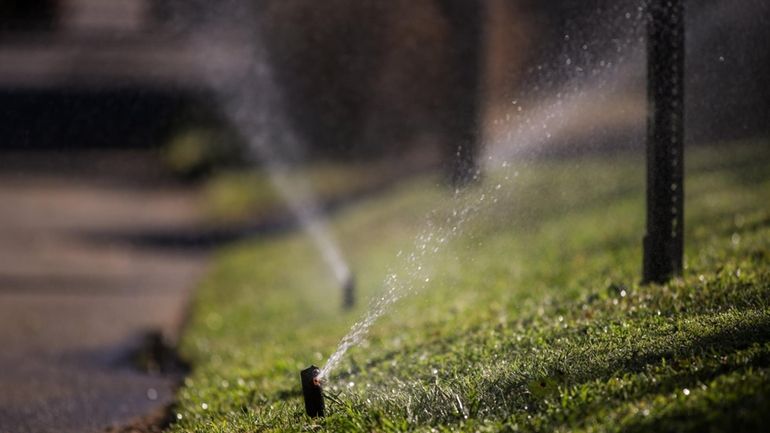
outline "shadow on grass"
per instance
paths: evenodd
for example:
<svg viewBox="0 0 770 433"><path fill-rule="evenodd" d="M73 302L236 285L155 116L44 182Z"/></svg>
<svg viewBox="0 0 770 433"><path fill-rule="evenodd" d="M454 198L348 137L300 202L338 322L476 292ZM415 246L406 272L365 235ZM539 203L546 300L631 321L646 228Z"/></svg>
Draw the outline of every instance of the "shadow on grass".
<svg viewBox="0 0 770 433"><path fill-rule="evenodd" d="M602 356L603 348L593 347L580 353L557 353L548 359L541 360L547 365L538 367L547 373L534 377L523 375L497 377L483 385L480 395L484 397L481 406L496 407L502 411L495 415L505 418L508 410L526 407L535 412L547 409L544 400L549 399L558 399L560 391L586 386L600 391L607 381L652 370L663 372L655 375L656 380L637 383L630 388L607 393L602 398L586 400L572 405L569 411L573 416L564 415L558 422L567 423L573 428L582 424L590 417L598 412L605 412L615 406L652 395L671 392L733 372L758 367L762 368L770 366L770 348L765 347L752 353L742 354L745 350L770 341L770 317L760 313L754 320L726 324L715 332L697 336L677 331L672 336L675 340L665 345L666 335L656 335L651 348L631 347L624 351L615 351L609 356ZM703 361L705 365L695 369L688 369L692 364ZM737 358L736 362L731 363L724 361L732 357ZM575 347L580 347L582 342L576 342Z"/></svg>
<svg viewBox="0 0 770 433"><path fill-rule="evenodd" d="M590 423L591 419L621 408L628 403L660 395L671 394L723 376L756 368L770 368L770 316L764 310L744 310L737 316L726 316L721 313L708 313L681 315L675 324L655 327L648 321L631 319L631 328L636 328L638 336L649 332L650 338L631 338L626 346L610 341L591 341L585 329L555 330L542 337L545 347L532 340L515 346L515 356L525 360L523 366L503 370L491 377L482 375L477 379L447 378L454 393L461 395L469 411L468 417L507 419L513 414L531 415L548 411L548 407L566 394L573 395L585 387L592 397L585 399L569 398L569 408L553 417L547 429L563 425L574 428ZM414 399L429 407L453 407L456 395L430 391L434 385L423 384ZM448 411L440 413L434 412L416 416L421 422L463 423L462 411ZM404 351L392 351L366 364L363 370L374 369L401 355ZM451 339L442 338L419 346L423 351L427 345L451 346ZM612 380L633 381L630 386L618 390L607 384ZM342 381L357 371L340 374ZM731 407L729 402L716 402L717 406Z"/></svg>
<svg viewBox="0 0 770 433"><path fill-rule="evenodd" d="M721 399L708 398L710 396L693 396L690 404L664 411L656 416L640 417L635 417L623 426L623 430L630 433L655 431L656 432L758 432L767 431L766 418L756 414L767 414L770 409L770 380L764 380L755 387L739 387L734 390L724 389L719 391L724 395ZM768 363L766 359L762 367L767 367ZM739 370L745 371L752 367Z"/></svg>

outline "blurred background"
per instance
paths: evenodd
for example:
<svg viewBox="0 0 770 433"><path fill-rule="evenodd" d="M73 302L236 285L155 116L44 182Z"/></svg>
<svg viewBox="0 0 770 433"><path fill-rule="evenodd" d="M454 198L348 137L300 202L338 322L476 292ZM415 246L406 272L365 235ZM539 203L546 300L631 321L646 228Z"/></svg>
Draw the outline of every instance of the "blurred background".
<svg viewBox="0 0 770 433"><path fill-rule="evenodd" d="M570 158L597 152L631 152L643 155L647 116L644 13L640 1L428 0L331 0L195 1L171 0L0 0L0 335L0 429L39 412L40 427L55 420L75 430L125 421L171 400L175 374L185 368L164 352L178 335L188 298L215 247L238 239L292 228L303 213L317 216L373 194L407 176L434 171L454 187L482 175L486 164L542 158ZM686 134L688 147L762 137L770 134L770 26L770 6L762 0L740 2L709 0L687 4ZM276 181L269 166L290 174ZM77 415L89 407L87 421Z"/></svg>
<svg viewBox="0 0 770 433"><path fill-rule="evenodd" d="M511 100L542 98L573 81L581 87L579 68L601 58L621 64L644 46L636 38L643 36L633 2L559 2L509 1L465 2L448 0L391 2L334 0L319 5L304 1L264 1L236 19L231 16L241 2L229 0L216 5L170 0L118 0L107 3L91 0L4 0L0 6L2 130L4 153L31 151L58 153L74 150L156 151L165 167L180 175L194 176L244 160L241 141L210 96L211 87L200 71L200 59L191 34L221 42L215 62L223 69L232 69L259 44L266 52L261 60L271 68L289 126L301 136L306 158L369 159L414 152L435 163L443 152L452 154L469 111L478 112L482 142L495 142L514 126L503 120L515 110ZM760 18L766 16L768 7L757 1L737 9L717 0L689 5L688 110L692 142L755 134L767 129L763 109L767 100L767 54L756 45L768 37ZM644 110L644 68L636 63L635 80L613 89L616 95L595 110L579 129L624 130L638 125L640 111ZM227 28L249 28L249 35L238 38L211 32L213 17L228 23ZM626 58L610 59L618 47L626 52ZM602 25L587 25L601 16ZM633 11L633 17L625 17L621 10ZM576 130L568 141L574 146Z"/></svg>
<svg viewBox="0 0 770 433"><path fill-rule="evenodd" d="M506 113L513 98L535 79L564 82L571 77L564 67L554 70L553 58L570 56L571 45L589 41L593 56L607 56L605 49L622 38L634 37L635 16L625 24L610 21L600 26L585 24L597 14L627 8L598 0L575 5L570 2L491 1L470 5L460 1L362 2L335 0L319 5L301 1L262 1L253 17L240 17L238 25L251 18L261 38L287 106L292 126L302 132L311 156L353 157L380 156L420 147L436 147L452 127L451 116L452 102L461 100L472 75L478 83L486 135L494 137L496 128L489 125ZM200 77L193 48L184 32L204 32L201 21L235 7L233 0L214 6L169 0L120 0L107 3L90 0L2 1L2 56L3 150L124 149L173 147L173 139L191 127L223 128L216 105L206 98L207 85ZM745 117L767 100L766 85L761 79L766 71L767 55L755 45L767 36L757 14L768 13L762 4L734 9L720 1L706 1L688 7L693 45L688 65L691 94L709 95L693 105L709 104L713 138L755 132L766 123L760 115ZM226 66L238 61L249 41L235 41L217 60ZM210 165L233 149L209 150ZM547 80L530 70L533 66L549 69ZM741 86L717 86L725 79ZM723 122L732 126L716 131ZM574 42L563 38L571 32Z"/></svg>

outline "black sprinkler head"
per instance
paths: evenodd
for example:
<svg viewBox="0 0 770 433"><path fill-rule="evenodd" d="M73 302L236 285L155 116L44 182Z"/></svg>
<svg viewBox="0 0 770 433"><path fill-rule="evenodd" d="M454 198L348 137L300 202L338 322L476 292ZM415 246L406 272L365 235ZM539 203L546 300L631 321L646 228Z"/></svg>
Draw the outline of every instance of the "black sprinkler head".
<svg viewBox="0 0 770 433"><path fill-rule="evenodd" d="M353 274L349 274L348 278L347 278L343 284L343 308L347 310L353 308L355 305L355 278Z"/></svg>
<svg viewBox="0 0 770 433"><path fill-rule="evenodd" d="M308 368L301 371L301 380L306 412L309 417L324 417L324 411L325 407L323 398L321 382L319 378L320 370L317 366L311 366Z"/></svg>

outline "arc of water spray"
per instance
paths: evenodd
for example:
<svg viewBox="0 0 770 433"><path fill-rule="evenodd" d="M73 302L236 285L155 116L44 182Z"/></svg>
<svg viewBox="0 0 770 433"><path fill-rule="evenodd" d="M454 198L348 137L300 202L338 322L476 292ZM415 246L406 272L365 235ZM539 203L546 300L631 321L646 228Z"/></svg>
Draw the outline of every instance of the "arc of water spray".
<svg viewBox="0 0 770 433"><path fill-rule="evenodd" d="M271 181L300 221L304 230L309 234L340 282L349 277L349 271L315 203L309 186L302 180L290 176L286 165L270 143L279 143L290 147L292 140L288 128L280 128L280 136L264 138L266 133L275 134L276 129L267 116L271 106L280 106L275 99L275 85L263 54L263 48L259 45L245 67L235 68L249 73L234 80L224 79L214 60L221 51L211 43L209 34L205 40L196 39L195 45L200 55L202 71L219 97L229 117L249 142L255 158L265 163ZM527 110L527 126L521 124L504 143L510 146L490 146L489 164L503 162L503 168L509 159L534 146L555 139L557 135L566 133L567 120L581 111L585 105L612 93L618 88L630 83L644 59L641 48L630 41L625 54L630 54L625 61L605 69L585 82L576 83L571 79L555 97L545 97L540 104ZM383 295L374 299L368 312L344 337L321 371L320 376L326 378L339 363L347 351L362 340L376 321L394 304L411 293L418 291L428 283L430 274L424 266L427 257L441 250L450 239L458 234L463 224L492 199L493 190L462 201L463 194L456 194L456 208L449 217L438 226L432 225L430 216L427 226L416 239L412 252L406 256L400 272L391 271L385 279ZM258 45L259 37L251 37Z"/></svg>
<svg viewBox="0 0 770 433"><path fill-rule="evenodd" d="M230 2L230 14L213 19L194 31L188 38L195 54L194 62L203 79L207 83L228 119L248 145L249 156L254 162L263 166L271 184L284 201L302 229L310 238L340 286L347 284L351 277L351 272L321 210L315 194L307 179L292 173L287 156L298 154L302 143L292 132L283 114L283 106L280 92L273 76L258 30L258 24L248 18L254 16L246 2Z"/></svg>
<svg viewBox="0 0 770 433"><path fill-rule="evenodd" d="M457 236L468 219L481 208L485 200L486 195L470 195L456 189L454 199L455 207L446 218L436 223L437 213L432 211L428 216L425 227L415 239L411 252L406 255L399 251L398 256L401 260L401 266L397 267L400 271L390 270L384 280L384 292L378 297L373 299L367 312L362 319L354 324L351 329L343 338L335 351L329 358L319 374L319 378L328 379L329 375L338 365L348 350L361 342L375 322L388 311L391 306L406 296L423 290L430 281L431 272L428 268L428 259L443 250L453 238Z"/></svg>
<svg viewBox="0 0 770 433"><path fill-rule="evenodd" d="M570 120L581 117L586 108L605 102L619 91L644 82L646 70L646 50L644 39L640 39L646 30L644 20L638 17L624 43L618 46L621 50L616 54L622 54L623 61L604 62L605 66L580 84L578 91L572 79L551 94L543 96L539 102L523 109L518 101L516 109L522 108L524 115L513 111L511 119L519 122L507 131L507 136L486 146L488 162L509 161L519 156L538 152L538 146L570 137ZM746 16L745 11L728 2L719 2L707 6L688 17L687 49L690 56L705 55L704 51L711 49L708 42L718 23L736 25ZM646 117L647 94L642 91L636 101L635 120L640 126L644 124ZM648 0L640 0L626 8L632 10L646 7ZM755 7L761 3L756 0Z"/></svg>
<svg viewBox="0 0 770 433"><path fill-rule="evenodd" d="M508 161L526 152L538 152L540 146L567 134L570 120L580 115L584 107L604 100L619 90L634 84L634 80L640 78L639 71L644 69L645 54L644 41L640 38L644 31L644 20L637 16L635 24L625 30L625 40L611 58L613 62L605 62L604 68L588 77L570 78L551 95L534 95L542 98L542 102L527 109L524 117L518 117L519 125L513 128L509 137L493 146L487 146L487 158L489 168L508 167ZM400 273L390 272L384 280L384 294L374 300L368 312L344 337L321 371L320 376L326 378L339 364L347 351L362 340L376 321L386 312L389 307L411 293L418 291L427 284L429 273L422 268L422 264L427 256L443 247L450 238L456 236L463 224L488 203L496 201L493 197L500 185L496 185L484 192L479 192L475 198L462 202L463 194L456 194L455 209L443 225L435 228L430 224L416 239L413 252L407 256L404 270ZM711 33L718 18L738 19L738 9L728 2L705 9L694 19L688 47L692 53L705 48L706 35ZM618 8L626 7L628 11L641 11L647 0L639 0ZM638 120L644 122L644 114Z"/></svg>
<svg viewBox="0 0 770 433"><path fill-rule="evenodd" d="M458 236L464 224L488 204L496 201L494 196L501 185L496 185L483 191L467 194L456 191L454 201L454 209L449 217L439 225L434 225L429 214L427 227L417 236L411 253L407 256L401 272L390 271L385 279L383 294L372 302L369 310L360 321L356 322L344 337L321 371L319 377L328 379L330 373L337 367L348 350L360 342L367 334L374 323L394 304L404 297L421 290L429 282L430 274L424 267L426 259L442 250L452 238ZM623 68L611 69L595 79L588 85L596 92L590 95L585 92L571 92L569 98L561 98L549 99L532 113L538 126L518 129L517 140L526 140L534 143L548 140L553 138L551 134L562 130L565 116L578 112L583 104L600 93L605 93L625 82L617 76L628 74L629 69ZM512 155L505 150L498 154L489 154L488 161L503 161L503 167L507 166L507 159ZM544 131L542 125L554 132ZM612 85L608 86L608 80Z"/></svg>

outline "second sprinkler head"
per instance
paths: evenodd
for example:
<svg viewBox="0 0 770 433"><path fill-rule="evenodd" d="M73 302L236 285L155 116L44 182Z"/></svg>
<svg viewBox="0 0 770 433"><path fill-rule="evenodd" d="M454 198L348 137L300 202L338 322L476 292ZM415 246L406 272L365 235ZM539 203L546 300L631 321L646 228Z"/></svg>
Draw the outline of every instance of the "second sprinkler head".
<svg viewBox="0 0 770 433"><path fill-rule="evenodd" d="M351 272L348 276L343 283L342 289L343 293L343 309L350 309L354 307L356 299L355 292L355 277Z"/></svg>

